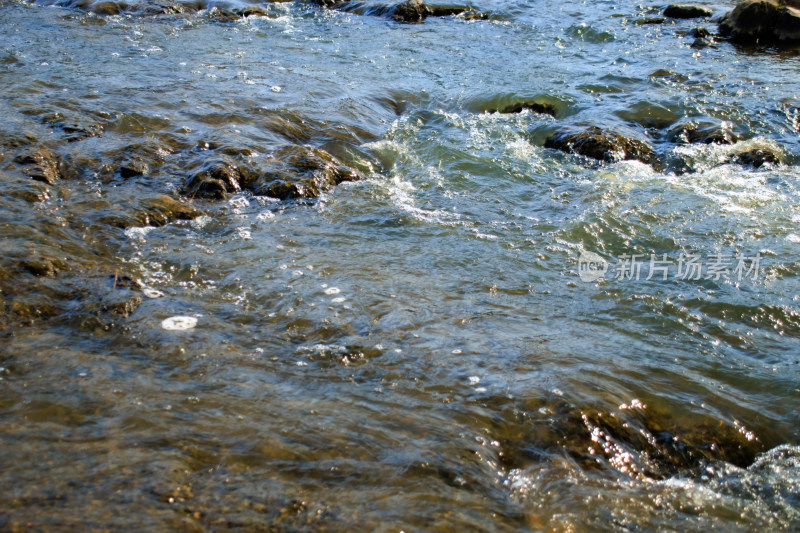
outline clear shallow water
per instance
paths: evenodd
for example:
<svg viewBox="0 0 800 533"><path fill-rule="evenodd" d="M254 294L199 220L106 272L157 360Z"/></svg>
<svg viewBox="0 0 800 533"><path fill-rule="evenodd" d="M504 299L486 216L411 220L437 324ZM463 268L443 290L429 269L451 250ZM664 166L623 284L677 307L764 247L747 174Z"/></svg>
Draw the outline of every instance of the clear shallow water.
<svg viewBox="0 0 800 533"><path fill-rule="evenodd" d="M270 15L222 25L209 13L105 17L55 5L3 3L0 78L4 125L2 223L4 314L0 406L2 457L0 524L6 529L355 530L698 530L791 530L800 522L798 498L800 335L798 140L797 54L737 49L725 42L698 52L682 34L698 22L637 25L636 20L659 12L630 3L486 2L494 20L431 19L417 26L292 3L266 6ZM312 203L281 202L244 193L223 201L193 201L206 215L157 227L112 222L155 192L176 195L187 177L208 160L238 153L258 164L289 144L322 147L358 168L366 179L341 185ZM681 280L674 265L667 278L580 281L578 259L583 251L597 253L617 267L623 254L666 255L676 263L681 254L761 256L756 279ZM602 164L541 147L548 133L561 125L590 123L647 137L661 156L684 161L691 171L657 170L636 161ZM11 162L26 145L47 147L80 170L50 186L19 176ZM676 144L663 133L672 123L689 119L726 124L744 140L734 145ZM164 293L112 318L91 303L115 288L123 272ZM729 154L756 146L777 146L789 164L758 169L727 163ZM558 113L487 114L521 96L550 98ZM43 256L64 262L52 278L14 273L14 261ZM144 176L124 179L116 168L128 153L143 153L156 162ZM198 318L195 329L168 332L160 324L171 315ZM705 3L720 15L733 3Z"/></svg>

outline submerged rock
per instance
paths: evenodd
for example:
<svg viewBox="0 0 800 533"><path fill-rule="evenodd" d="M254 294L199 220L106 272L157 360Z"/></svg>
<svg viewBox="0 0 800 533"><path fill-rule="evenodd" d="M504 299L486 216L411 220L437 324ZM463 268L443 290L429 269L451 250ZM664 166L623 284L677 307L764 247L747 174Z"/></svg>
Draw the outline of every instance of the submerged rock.
<svg viewBox="0 0 800 533"><path fill-rule="evenodd" d="M735 42L743 44L771 44L780 45L800 42L800 0L747 0L737 5L734 9L723 16L719 24L720 33Z"/></svg>
<svg viewBox="0 0 800 533"><path fill-rule="evenodd" d="M65 262L56 258L46 257L42 256L37 258L20 260L19 266L24 270L37 277L53 277L58 273L68 268Z"/></svg>
<svg viewBox="0 0 800 533"><path fill-rule="evenodd" d="M90 137L97 137L102 135L105 128L105 124L98 122L94 122L88 121L82 118L68 118L58 112L45 114L42 118L42 122L47 125L59 129L66 135L65 138L67 142L73 142L83 140Z"/></svg>
<svg viewBox="0 0 800 533"><path fill-rule="evenodd" d="M288 145L271 154L270 159L247 163L236 162L226 157L206 162L184 185L182 192L191 197L202 197L212 199L224 199L230 194L243 190L248 190L258 195L263 195L282 200L303 199L315 198L323 192L344 181L353 181L361 178L358 171L343 163L325 150L303 145Z"/></svg>
<svg viewBox="0 0 800 533"><path fill-rule="evenodd" d="M176 220L191 220L203 215L201 211L188 204L165 195L160 195L142 200L142 208L135 212L135 216L140 222L140 226L150 225L151 226L162 226Z"/></svg>
<svg viewBox="0 0 800 533"><path fill-rule="evenodd" d="M60 162L57 156L52 152L45 148L40 148L32 152L19 156L14 159L14 163L22 167L21 171L32 179L52 185L56 183L61 176Z"/></svg>
<svg viewBox="0 0 800 533"><path fill-rule="evenodd" d="M753 434L745 434L739 426L696 413L681 413L640 403L616 409L606 409L598 405L574 405L562 400L537 400L505 405L504 399L498 399L496 406L493 401L493 434L499 442L502 453L498 459L507 470L517 469L540 463L549 457L566 454L584 469L613 471L633 479L648 480L666 479L677 474L699 472L708 464L722 460L742 468L751 465L758 454L768 449L774 440L767 430L762 433L763 442Z"/></svg>
<svg viewBox="0 0 800 533"><path fill-rule="evenodd" d="M669 141L682 144L732 144L740 140L740 136L734 130L733 126L729 123L722 121L704 121L690 120L688 121L683 121L675 126L667 132L666 136Z"/></svg>
<svg viewBox="0 0 800 533"><path fill-rule="evenodd" d="M628 138L616 132L607 132L596 126L592 126L581 130L576 130L572 128L565 128L557 131L545 141L544 147L585 156L602 161L611 162L623 160L637 160L650 164L656 161L652 148L644 141Z"/></svg>
<svg viewBox="0 0 800 533"><path fill-rule="evenodd" d="M283 200L316 198L321 193L342 182L360 180L361 176L357 171L342 163L326 151L305 146L288 146L275 153L270 168L246 187L256 194L264 195Z"/></svg>
<svg viewBox="0 0 800 533"><path fill-rule="evenodd" d="M150 173L150 165L143 157L132 156L127 158L120 164L119 169L120 176L125 179L146 175Z"/></svg>
<svg viewBox="0 0 800 533"><path fill-rule="evenodd" d="M710 17L712 15L712 11L704 7L694 5L680 4L672 4L667 7L664 12L664 16L671 18L685 19Z"/></svg>
<svg viewBox="0 0 800 533"><path fill-rule="evenodd" d="M215 159L205 163L200 170L190 177L183 187L182 192L191 197L202 197L214 199L224 199L230 194L241 190L240 180L242 175L236 165L226 159Z"/></svg>

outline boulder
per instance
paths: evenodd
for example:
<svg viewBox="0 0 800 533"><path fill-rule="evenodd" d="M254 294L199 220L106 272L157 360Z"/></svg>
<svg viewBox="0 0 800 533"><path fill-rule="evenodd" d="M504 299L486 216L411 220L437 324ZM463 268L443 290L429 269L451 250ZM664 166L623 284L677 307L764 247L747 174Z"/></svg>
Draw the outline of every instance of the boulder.
<svg viewBox="0 0 800 533"><path fill-rule="evenodd" d="M672 4L667 7L664 12L665 17L681 19L702 18L709 17L712 15L712 11L703 7L694 5L678 4Z"/></svg>
<svg viewBox="0 0 800 533"><path fill-rule="evenodd" d="M623 160L637 160L650 164L655 163L655 157L652 148L644 141L628 138L616 132L607 132L595 126L579 130L568 128L562 129L557 131L545 141L544 147L585 156L602 161L611 162Z"/></svg>
<svg viewBox="0 0 800 533"><path fill-rule="evenodd" d="M413 23L420 23L431 14L431 11L425 3L421 0L407 0L397 6L392 16L393 20L398 22Z"/></svg>
<svg viewBox="0 0 800 533"><path fill-rule="evenodd" d="M746 0L737 5L733 10L724 15L719 24L721 34L740 44L765 44L780 45L800 42L800 0Z"/></svg>

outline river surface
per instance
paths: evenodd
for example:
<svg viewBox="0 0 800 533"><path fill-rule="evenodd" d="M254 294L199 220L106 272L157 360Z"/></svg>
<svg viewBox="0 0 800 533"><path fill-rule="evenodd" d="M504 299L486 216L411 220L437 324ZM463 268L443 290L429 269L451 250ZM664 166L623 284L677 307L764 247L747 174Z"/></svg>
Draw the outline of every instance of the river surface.
<svg viewBox="0 0 800 533"><path fill-rule="evenodd" d="M95 14L100 3L0 2L0 267L0 529L15 531L788 531L800 528L800 95L800 55L797 50L746 49L724 42L697 49L686 33L709 20L643 24L663 8L629 1L482 0L474 4L489 20L433 16L421 24L399 24L383 16L327 9L299 2L266 4L265 15L225 22L218 14L245 5L221 2L185 13L147 15L146 4L124 4L118 15ZM183 199L203 214L156 225L122 220L150 194L180 198L184 180L209 160L231 157L257 165L288 148L324 149L361 174L312 200L282 201L245 191L219 199ZM562 125L591 125L644 137L666 163L601 162L543 147L545 137ZM19 154L42 145L76 170L49 184L19 174ZM682 143L667 132L690 121L720 129L736 143ZM780 153L783 163L754 168L731 160L731 155L760 146ZM556 114L487 112L527 98L548 101ZM144 172L121 172L119 160L134 152L150 159ZM175 331L162 321L178 315L198 319L195 328ZM124 293L131 299L114 313L99 298ZM735 2L700 2L720 16Z"/></svg>

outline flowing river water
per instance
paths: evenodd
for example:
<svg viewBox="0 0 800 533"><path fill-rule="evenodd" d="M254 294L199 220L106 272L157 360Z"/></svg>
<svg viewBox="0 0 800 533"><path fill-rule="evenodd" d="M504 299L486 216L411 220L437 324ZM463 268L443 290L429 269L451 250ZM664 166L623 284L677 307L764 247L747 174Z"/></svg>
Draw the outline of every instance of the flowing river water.
<svg viewBox="0 0 800 533"><path fill-rule="evenodd" d="M0 447L0 529L15 531L179 530L184 531L786 531L800 527L800 379L800 54L797 50L747 49L723 41L697 48L687 33L710 20L654 20L664 8L631 1L482 0L473 6L489 17L430 17L421 24L400 24L360 3L352 9L327 9L302 1L266 4L259 16L227 20L227 12L248 5L222 2L157 14L146 4L0 1ZM317 198L280 199L255 189L206 196L187 193L186 180L215 164L263 169L281 160L297 175L327 156L361 177L322 190ZM593 125L648 140L661 162L598 161L543 146L558 127ZM528 98L547 103L549 112L490 113ZM778 154L781 163L749 164L735 155L759 148ZM146 211L166 199L180 203L184 217ZM691 127L708 130L717 142L687 142ZM174 331L165 318L194 317L196 327ZM720 16L735 2L699 2Z"/></svg>

